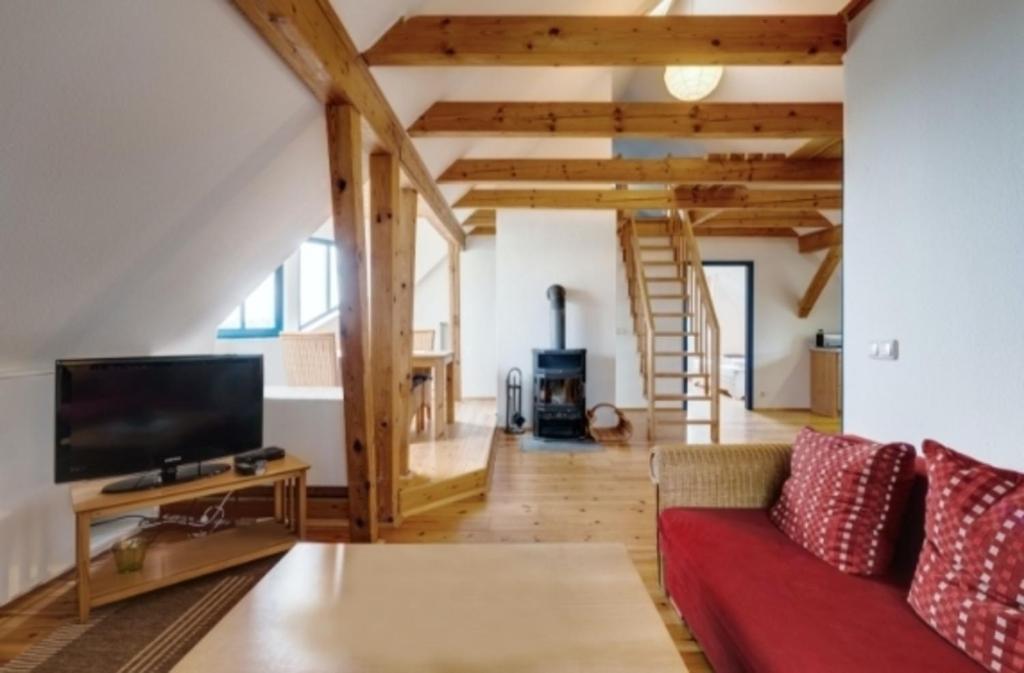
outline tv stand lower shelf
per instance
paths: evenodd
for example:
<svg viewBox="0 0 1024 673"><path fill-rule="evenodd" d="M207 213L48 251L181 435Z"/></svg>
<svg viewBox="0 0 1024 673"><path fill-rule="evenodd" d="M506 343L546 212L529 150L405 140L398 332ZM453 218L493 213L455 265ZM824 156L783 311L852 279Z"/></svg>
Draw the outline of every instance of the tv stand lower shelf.
<svg viewBox="0 0 1024 673"><path fill-rule="evenodd" d="M91 482L71 491L76 520L76 557L79 618L83 623L88 620L91 609L265 557L285 552L305 536L306 518L306 475L309 465L289 455L285 459L269 463L263 475L241 476L231 471L214 477L137 492L109 494L101 493L104 482ZM118 574L112 551L108 551L93 560L90 555L90 530L93 519L204 497L220 495L245 488L272 485L274 493L274 518L243 524L201 537L181 538L150 544L142 570Z"/></svg>

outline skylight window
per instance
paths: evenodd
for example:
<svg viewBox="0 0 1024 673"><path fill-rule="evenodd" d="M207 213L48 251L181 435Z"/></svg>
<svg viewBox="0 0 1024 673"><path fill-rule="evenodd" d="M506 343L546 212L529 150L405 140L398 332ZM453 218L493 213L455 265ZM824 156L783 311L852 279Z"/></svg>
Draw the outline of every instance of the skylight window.
<svg viewBox="0 0 1024 673"><path fill-rule="evenodd" d="M262 338L278 336L283 328L283 266L279 268L269 276L250 294L242 304L234 309L220 326L217 334L218 338Z"/></svg>
<svg viewBox="0 0 1024 673"><path fill-rule="evenodd" d="M299 257L299 321L300 329L305 329L323 320L337 311L339 304L337 274L337 250L333 240L319 238L311 238L300 246Z"/></svg>

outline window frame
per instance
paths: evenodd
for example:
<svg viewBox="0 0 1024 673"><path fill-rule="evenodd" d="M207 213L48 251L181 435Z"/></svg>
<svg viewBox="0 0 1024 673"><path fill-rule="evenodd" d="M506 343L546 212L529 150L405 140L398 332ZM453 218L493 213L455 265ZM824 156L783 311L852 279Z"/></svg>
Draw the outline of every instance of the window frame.
<svg viewBox="0 0 1024 673"><path fill-rule="evenodd" d="M309 244L323 245L327 250L327 271L325 275L326 282L325 293L327 309L306 321L301 321L302 313L303 290L302 281L302 261L301 246L297 257L298 273L298 290L296 294L298 302L299 331L303 331L322 322L333 314L338 313L340 306L340 288L334 288L337 302L332 308L330 300L332 294L331 281L331 249L334 249L335 260L337 260L337 249L336 240L318 237L311 237L305 240L302 245ZM338 271L335 267L334 273L337 278Z"/></svg>
<svg viewBox="0 0 1024 673"><path fill-rule="evenodd" d="M284 329L284 268L282 264L274 271L274 290L275 296L274 319L274 326L267 328L245 328L245 304L248 296L239 304L241 328L218 328L217 339L277 338Z"/></svg>

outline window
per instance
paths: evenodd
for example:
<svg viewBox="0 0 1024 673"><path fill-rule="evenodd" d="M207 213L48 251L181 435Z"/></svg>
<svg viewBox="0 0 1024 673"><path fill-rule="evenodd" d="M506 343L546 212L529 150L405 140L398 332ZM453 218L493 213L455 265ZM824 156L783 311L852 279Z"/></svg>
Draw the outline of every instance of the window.
<svg viewBox="0 0 1024 673"><path fill-rule="evenodd" d="M299 329L305 329L312 324L320 321L337 310L339 306L337 276L337 250L333 240L311 238L301 245L299 253Z"/></svg>
<svg viewBox="0 0 1024 673"><path fill-rule="evenodd" d="M217 334L218 338L244 338L277 337L283 329L283 267L279 267L250 294L242 304L234 309L220 326Z"/></svg>

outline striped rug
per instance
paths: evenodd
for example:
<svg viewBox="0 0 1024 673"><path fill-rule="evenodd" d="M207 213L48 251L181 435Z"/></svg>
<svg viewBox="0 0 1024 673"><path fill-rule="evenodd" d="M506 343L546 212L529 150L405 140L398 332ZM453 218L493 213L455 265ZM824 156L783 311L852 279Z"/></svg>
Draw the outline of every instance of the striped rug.
<svg viewBox="0 0 1024 673"><path fill-rule="evenodd" d="M164 673L170 670L277 561L273 558L253 563L94 610L89 623L64 625L1 668L0 673Z"/></svg>

